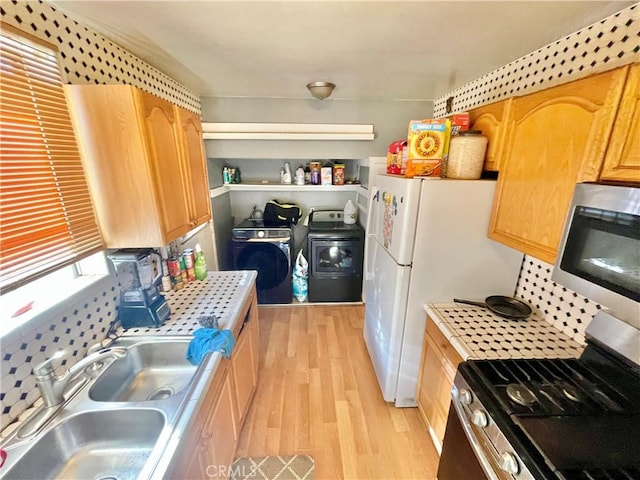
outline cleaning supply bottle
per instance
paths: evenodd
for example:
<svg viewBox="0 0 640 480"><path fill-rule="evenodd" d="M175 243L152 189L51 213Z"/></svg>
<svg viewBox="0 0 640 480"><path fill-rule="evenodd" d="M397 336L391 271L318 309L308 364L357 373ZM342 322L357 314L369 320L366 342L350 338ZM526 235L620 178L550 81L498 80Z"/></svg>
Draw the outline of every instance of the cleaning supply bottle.
<svg viewBox="0 0 640 480"><path fill-rule="evenodd" d="M284 173L282 177L282 183L287 184L291 184L292 182L292 176L289 162L286 162L284 168Z"/></svg>
<svg viewBox="0 0 640 480"><path fill-rule="evenodd" d="M355 224L356 220L356 208L354 204L351 200L348 200L344 208L343 215L343 222L346 224Z"/></svg>
<svg viewBox="0 0 640 480"><path fill-rule="evenodd" d="M201 281L207 278L207 267L205 258L201 248L200 244L196 244L195 248L196 252L196 259L194 265L195 275L196 279Z"/></svg>

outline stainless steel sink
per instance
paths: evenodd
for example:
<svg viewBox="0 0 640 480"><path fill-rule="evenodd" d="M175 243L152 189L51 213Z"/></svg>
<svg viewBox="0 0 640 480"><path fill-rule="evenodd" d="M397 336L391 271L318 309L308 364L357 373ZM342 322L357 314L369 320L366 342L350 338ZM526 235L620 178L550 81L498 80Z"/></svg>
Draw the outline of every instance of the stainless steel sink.
<svg viewBox="0 0 640 480"><path fill-rule="evenodd" d="M135 479L143 468L149 457L165 425L165 417L161 411L150 409L121 409L90 411L70 416L54 426L36 440L25 455L6 472L6 478L39 478L116 480Z"/></svg>
<svg viewBox="0 0 640 480"><path fill-rule="evenodd" d="M142 402L163 400L183 391L189 384L198 368L187 361L186 356L189 339L179 340L178 339L141 341L128 345L132 340L126 338L113 343L111 347L127 346L128 351L127 355L114 361L100 375L89 390L89 398L95 401L110 402Z"/></svg>
<svg viewBox="0 0 640 480"><path fill-rule="evenodd" d="M164 478L172 463L181 439L206 395L208 382L223 358L219 352L208 355L199 366L193 366L185 358L191 337L183 336L164 337L150 336L119 337L107 347L123 347L125 353L114 358L102 356L88 367L79 368L63 393L63 402L55 405L42 405L5 439L0 444L7 453L6 463L0 471L0 478L15 479L49 478L111 480Z"/></svg>

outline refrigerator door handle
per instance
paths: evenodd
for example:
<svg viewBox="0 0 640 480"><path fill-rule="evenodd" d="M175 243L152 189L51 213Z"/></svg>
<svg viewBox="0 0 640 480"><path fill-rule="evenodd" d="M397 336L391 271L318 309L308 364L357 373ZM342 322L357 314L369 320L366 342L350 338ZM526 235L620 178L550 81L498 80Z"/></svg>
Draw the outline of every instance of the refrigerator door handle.
<svg viewBox="0 0 640 480"><path fill-rule="evenodd" d="M368 204L368 211L367 209L368 214L366 223L365 230L368 235L374 233L370 231L373 215L373 202L375 201L377 202L379 198L379 192L378 187L372 186Z"/></svg>
<svg viewBox="0 0 640 480"><path fill-rule="evenodd" d="M370 272L370 266L368 260L370 252L368 251L371 247L370 242L374 241L373 236L372 227L373 219L375 214L373 206L374 202L378 202L380 194L379 189L375 186L371 186L371 192L369 197L368 208L367 212L368 212L365 229L366 240L365 243L365 250L363 268L364 273L363 277L364 281L372 279L372 272Z"/></svg>

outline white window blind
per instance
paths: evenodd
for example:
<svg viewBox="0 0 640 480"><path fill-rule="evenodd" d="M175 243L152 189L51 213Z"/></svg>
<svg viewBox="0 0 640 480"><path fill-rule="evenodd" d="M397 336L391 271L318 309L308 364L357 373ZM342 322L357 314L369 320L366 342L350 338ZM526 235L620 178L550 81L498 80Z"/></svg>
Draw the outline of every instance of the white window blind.
<svg viewBox="0 0 640 480"><path fill-rule="evenodd" d="M65 98L55 49L2 23L0 50L1 73L0 84L0 294L13 289L35 278L76 262L85 257L104 249L91 201Z"/></svg>

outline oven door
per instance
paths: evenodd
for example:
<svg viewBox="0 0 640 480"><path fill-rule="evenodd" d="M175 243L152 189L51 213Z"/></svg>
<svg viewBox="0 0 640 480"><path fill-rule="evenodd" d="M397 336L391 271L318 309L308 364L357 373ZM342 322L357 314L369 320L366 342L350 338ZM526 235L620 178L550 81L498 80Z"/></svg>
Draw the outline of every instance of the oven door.
<svg viewBox="0 0 640 480"><path fill-rule="evenodd" d="M473 447L471 441L467 436L461 422L455 407L451 405L449 412L440 460L437 475L437 480L458 480L462 479L475 480L485 480L498 477L488 477L485 473L476 455L476 448Z"/></svg>

